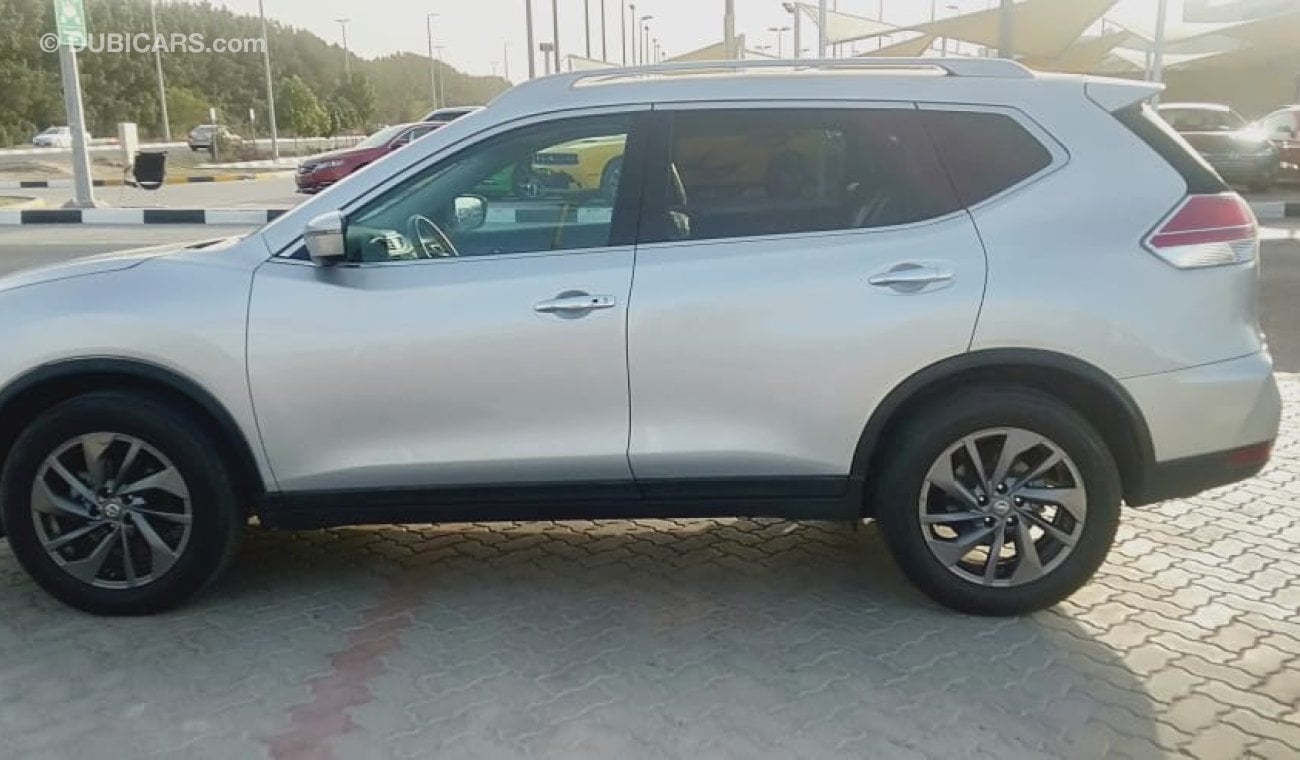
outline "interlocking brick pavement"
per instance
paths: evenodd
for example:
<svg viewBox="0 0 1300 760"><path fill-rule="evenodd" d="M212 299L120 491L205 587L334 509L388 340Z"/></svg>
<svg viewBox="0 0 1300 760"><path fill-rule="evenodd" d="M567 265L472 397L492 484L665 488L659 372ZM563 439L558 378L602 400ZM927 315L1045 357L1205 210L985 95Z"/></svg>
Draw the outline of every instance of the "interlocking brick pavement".
<svg viewBox="0 0 1300 760"><path fill-rule="evenodd" d="M1056 609L1013 621L965 617L940 609L914 591L891 565L875 527L752 520L676 520L355 528L289 534L252 529L233 572L212 591L176 613L143 619L98 619L70 611L39 592L22 574L7 547L0 548L0 757L665 757L1080 758L1165 756L1295 758L1300 749L1300 376L1282 376L1287 411L1274 462L1259 479L1189 499L1126 512L1114 553L1092 584Z"/></svg>

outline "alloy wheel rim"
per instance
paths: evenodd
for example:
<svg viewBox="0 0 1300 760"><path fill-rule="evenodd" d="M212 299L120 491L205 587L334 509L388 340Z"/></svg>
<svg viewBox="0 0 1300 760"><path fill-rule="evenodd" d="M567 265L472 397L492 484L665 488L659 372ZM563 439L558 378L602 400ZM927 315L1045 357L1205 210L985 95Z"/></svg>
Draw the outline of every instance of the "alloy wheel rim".
<svg viewBox="0 0 1300 760"><path fill-rule="evenodd" d="M969 582L988 587L1015 587L1038 581L1059 567L1076 548L1087 520L1087 490L1076 465L1061 447L1043 435L1023 429L1006 427L986 429L967 435L944 450L928 470L918 504L920 528L930 553L951 573Z"/></svg>
<svg viewBox="0 0 1300 760"><path fill-rule="evenodd" d="M82 583L104 589L122 590L143 587L163 577L183 555L191 536L192 508L188 486L178 469L165 455L139 438L114 432L98 432L82 435L60 444L42 463L32 485L31 514L37 538L47 555L61 570Z"/></svg>

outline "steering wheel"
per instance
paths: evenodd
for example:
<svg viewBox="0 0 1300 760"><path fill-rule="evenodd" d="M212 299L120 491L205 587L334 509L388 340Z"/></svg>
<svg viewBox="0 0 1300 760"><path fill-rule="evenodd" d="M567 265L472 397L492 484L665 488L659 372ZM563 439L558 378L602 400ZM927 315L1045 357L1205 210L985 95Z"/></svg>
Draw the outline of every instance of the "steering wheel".
<svg viewBox="0 0 1300 760"><path fill-rule="evenodd" d="M419 214L413 214L409 221L411 236L419 245L417 252L417 257L427 259L459 256L458 252L448 236L431 219Z"/></svg>

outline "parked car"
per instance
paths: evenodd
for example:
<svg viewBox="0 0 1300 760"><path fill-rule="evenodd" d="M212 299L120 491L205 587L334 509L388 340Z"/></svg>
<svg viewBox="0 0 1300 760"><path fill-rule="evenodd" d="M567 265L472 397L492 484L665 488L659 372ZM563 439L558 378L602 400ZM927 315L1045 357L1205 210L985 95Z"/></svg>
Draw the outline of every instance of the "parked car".
<svg viewBox="0 0 1300 760"><path fill-rule="evenodd" d="M331 185L363 167L438 128L439 124L416 123L389 126L374 133L353 147L332 151L307 158L299 163L296 173L296 184L299 192L315 193Z"/></svg>
<svg viewBox="0 0 1300 760"><path fill-rule="evenodd" d="M1037 75L1009 60L949 58L805 63L746 61L722 71L708 63L570 73L534 80L502 94L483 117L449 124L242 238L90 258L0 279L0 514L16 559L44 589L74 607L105 614L169 609L209 583L231 559L242 527L254 515L266 529L400 522L746 516L876 521L901 569L927 594L956 610L1005 616L1053 605L1087 582L1109 551L1124 501L1132 508L1248 478L1264 467L1279 429L1281 400L1257 319L1258 238L1251 209L1146 105L1159 86L1136 81ZM487 199L473 190L486 178L561 146L619 142L627 147L615 194ZM769 186L766 169L709 177L695 165L721 130L753 137L745 161L783 168L789 144L809 146L803 181Z"/></svg>
<svg viewBox="0 0 1300 760"><path fill-rule="evenodd" d="M424 116L421 121L426 122L447 123L479 111L484 110L484 106L458 106L454 107L447 107L435 109Z"/></svg>
<svg viewBox="0 0 1300 760"><path fill-rule="evenodd" d="M1158 113L1181 134L1223 178L1232 183L1244 185L1255 191L1266 191L1276 183L1280 167L1278 150L1264 133L1251 125L1241 116L1226 105L1203 103L1169 103L1158 106Z"/></svg>
<svg viewBox="0 0 1300 760"><path fill-rule="evenodd" d="M561 145L546 148L533 156L528 174L521 178L514 178L515 183L533 183L537 191L550 190L566 192L597 191L612 199L620 182L626 138L623 134L582 139Z"/></svg>
<svg viewBox="0 0 1300 760"><path fill-rule="evenodd" d="M65 126L52 126L37 134L32 140L32 145L36 147L47 147L68 148L72 146L72 135L69 127Z"/></svg>
<svg viewBox="0 0 1300 760"><path fill-rule="evenodd" d="M1300 105L1293 105L1278 110L1258 121L1257 126L1273 143L1279 152L1281 164L1280 168L1282 177L1294 180L1300 178Z"/></svg>
<svg viewBox="0 0 1300 760"><path fill-rule="evenodd" d="M224 125L217 125L206 124L196 126L188 133L187 144L192 151L209 150L214 139L224 139L230 141L238 141L242 138Z"/></svg>

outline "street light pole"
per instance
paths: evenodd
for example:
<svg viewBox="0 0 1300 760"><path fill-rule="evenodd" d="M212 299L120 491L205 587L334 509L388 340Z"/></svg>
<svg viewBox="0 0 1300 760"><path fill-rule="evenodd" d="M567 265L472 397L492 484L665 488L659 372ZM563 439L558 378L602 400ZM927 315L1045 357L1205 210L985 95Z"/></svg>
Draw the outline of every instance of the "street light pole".
<svg viewBox="0 0 1300 760"><path fill-rule="evenodd" d="M590 0L584 0L584 21L586 57L590 60L592 55L591 44L590 4Z"/></svg>
<svg viewBox="0 0 1300 760"><path fill-rule="evenodd" d="M603 61L608 62L607 38L606 11L607 0L600 0L601 24L601 57Z"/></svg>
<svg viewBox="0 0 1300 760"><path fill-rule="evenodd" d="M530 80L536 77L536 68L535 63L536 49L534 35L533 10L532 0L525 0L526 14L526 37L528 72L528 76Z"/></svg>
<svg viewBox="0 0 1300 760"><path fill-rule="evenodd" d="M428 52L430 72L430 82L432 107L435 109L439 107L437 92L438 78L434 53L434 48L432 30L432 20L438 13L431 12L426 14L426 25Z"/></svg>
<svg viewBox="0 0 1300 760"><path fill-rule="evenodd" d="M741 57L740 53L737 49L737 42L735 34L735 0L725 0L724 11L724 43L725 57L729 60L737 60Z"/></svg>
<svg viewBox="0 0 1300 760"><path fill-rule="evenodd" d="M818 32L819 36L818 49L818 54L819 58L826 58L828 43L828 11L827 0L819 0L818 17Z"/></svg>
<svg viewBox="0 0 1300 760"><path fill-rule="evenodd" d="M259 0L259 12L261 23L263 46L263 57L270 131L272 159L278 162L279 156L277 122L275 108L272 74L269 51L269 40L267 32L267 27L263 4L263 0Z"/></svg>
<svg viewBox="0 0 1300 760"><path fill-rule="evenodd" d="M783 33L790 30L789 26L776 26L767 28L769 32L774 32L777 37L777 54L779 58L783 56Z"/></svg>
<svg viewBox="0 0 1300 760"><path fill-rule="evenodd" d="M558 0L552 0L553 32L553 43L554 69L557 74L561 71L561 62L559 34Z"/></svg>
<svg viewBox="0 0 1300 760"><path fill-rule="evenodd" d="M345 68L345 77L350 78L350 58L347 40L347 25L351 20L348 18L339 18L335 21L340 25L341 29Z"/></svg>
<svg viewBox="0 0 1300 760"><path fill-rule="evenodd" d="M630 42L631 63L634 67L638 63L637 52L637 38L638 36L636 28L638 23L636 13L636 7L635 3L628 3L633 27L629 38Z"/></svg>
<svg viewBox="0 0 1300 760"><path fill-rule="evenodd" d="M783 5L784 9L792 15L793 40L793 48L792 58L798 59L801 55L802 50L801 41L801 20L802 14L796 2L785 2Z"/></svg>
<svg viewBox="0 0 1300 760"><path fill-rule="evenodd" d="M72 208L92 208L97 206L93 191L88 152L88 141L85 128L82 98L75 47L62 43L59 47L62 80L64 89L65 106L72 139L72 158L74 177L74 200L65 205Z"/></svg>
<svg viewBox="0 0 1300 760"><path fill-rule="evenodd" d="M442 107L445 102L444 93L444 78L441 73L435 69L437 76L436 98L435 107ZM442 58L442 52L446 46L440 45L434 45L437 57L437 62L441 64Z"/></svg>
<svg viewBox="0 0 1300 760"><path fill-rule="evenodd" d="M1013 44L1014 24L1014 0L1001 0L1000 13L999 40L999 58L1012 58L1014 54Z"/></svg>
<svg viewBox="0 0 1300 760"><path fill-rule="evenodd" d="M640 17L641 33L640 46L641 64L649 63L649 26L648 22L655 17L652 15L644 15Z"/></svg>
<svg viewBox="0 0 1300 760"><path fill-rule="evenodd" d="M504 79L510 82L510 74L509 55L510 43L507 41L503 43L503 73Z"/></svg>
<svg viewBox="0 0 1300 760"><path fill-rule="evenodd" d="M1166 32L1168 9L1168 0L1159 0L1150 71L1149 72L1150 81L1158 83L1163 81L1164 58L1166 43ZM1158 92L1152 99L1152 103L1158 103L1160 95Z"/></svg>
<svg viewBox="0 0 1300 760"><path fill-rule="evenodd" d="M161 45L154 44L155 67L159 94L160 112L164 142L171 142L171 136L164 80L161 61ZM158 40L158 34L156 14L156 0L150 0L150 12L151 28L154 40Z"/></svg>

